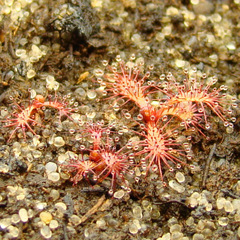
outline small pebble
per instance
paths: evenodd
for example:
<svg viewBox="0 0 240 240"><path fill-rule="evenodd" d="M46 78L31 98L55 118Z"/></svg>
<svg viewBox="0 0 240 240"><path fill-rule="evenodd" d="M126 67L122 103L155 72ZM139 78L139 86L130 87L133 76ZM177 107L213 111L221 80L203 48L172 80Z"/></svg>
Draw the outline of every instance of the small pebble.
<svg viewBox="0 0 240 240"><path fill-rule="evenodd" d="M232 202L232 203L234 210L238 210L236 211L240 212L240 199L234 199Z"/></svg>
<svg viewBox="0 0 240 240"><path fill-rule="evenodd" d="M15 53L17 57L20 57L26 55L26 50L24 49L17 49Z"/></svg>
<svg viewBox="0 0 240 240"><path fill-rule="evenodd" d="M203 234L196 233L194 234L192 239L195 240L204 240L205 238Z"/></svg>
<svg viewBox="0 0 240 240"><path fill-rule="evenodd" d="M64 146L65 144L65 142L63 138L61 137L55 137L53 141L54 146L59 148L60 147Z"/></svg>
<svg viewBox="0 0 240 240"><path fill-rule="evenodd" d="M48 180L53 181L51 182L56 182L60 180L60 174L56 172L51 172L46 176L48 176Z"/></svg>
<svg viewBox="0 0 240 240"><path fill-rule="evenodd" d="M51 213L44 211L45 212L41 212L39 216L40 216L41 221L45 223L45 224L49 224L52 219L53 218Z"/></svg>
<svg viewBox="0 0 240 240"><path fill-rule="evenodd" d="M74 225L77 226L81 221L80 217L76 215L72 215L70 218L70 222Z"/></svg>
<svg viewBox="0 0 240 240"><path fill-rule="evenodd" d="M177 224L175 224L171 226L170 229L170 233L177 232L181 232L182 228L181 225Z"/></svg>
<svg viewBox="0 0 240 240"><path fill-rule="evenodd" d="M233 212L234 210L232 203L228 200L226 200L224 204L224 210L229 213Z"/></svg>
<svg viewBox="0 0 240 240"><path fill-rule="evenodd" d="M26 209L25 208L21 208L19 211L19 216L21 221L25 223L26 222L28 221L28 213Z"/></svg>
<svg viewBox="0 0 240 240"><path fill-rule="evenodd" d="M133 224L137 226L138 230L142 229L141 228L141 227L140 223L138 219L134 219L133 222Z"/></svg>
<svg viewBox="0 0 240 240"><path fill-rule="evenodd" d="M0 173L8 173L9 171L9 166L5 164L1 163L0 166Z"/></svg>
<svg viewBox="0 0 240 240"><path fill-rule="evenodd" d="M33 217L35 214L34 210L30 209L28 211L28 217L29 219Z"/></svg>
<svg viewBox="0 0 240 240"><path fill-rule="evenodd" d="M230 220L226 217L220 217L218 221L219 225L223 226L227 226L229 221Z"/></svg>
<svg viewBox="0 0 240 240"><path fill-rule="evenodd" d="M132 223L129 227L129 232L132 234L137 234L139 229L138 228L135 224Z"/></svg>
<svg viewBox="0 0 240 240"><path fill-rule="evenodd" d="M50 198L54 201L56 201L60 196L60 194L58 190L52 189L49 195Z"/></svg>
<svg viewBox="0 0 240 240"><path fill-rule="evenodd" d="M16 224L20 222L20 218L18 214L13 214L11 218L11 222L14 224Z"/></svg>
<svg viewBox="0 0 240 240"><path fill-rule="evenodd" d="M53 76L49 75L48 75L46 79L46 85L47 89L51 91L52 90L56 90L59 88L59 84L56 80L55 82L55 78Z"/></svg>
<svg viewBox="0 0 240 240"><path fill-rule="evenodd" d="M9 232L8 237L13 238L17 238L19 235L19 229L18 228L13 226L10 226L7 228Z"/></svg>
<svg viewBox="0 0 240 240"><path fill-rule="evenodd" d="M179 172L177 172L175 176L176 180L180 183L183 183L185 181L185 177L183 173Z"/></svg>
<svg viewBox="0 0 240 240"><path fill-rule="evenodd" d="M234 216L234 218L236 222L240 222L240 212L237 212Z"/></svg>
<svg viewBox="0 0 240 240"><path fill-rule="evenodd" d="M85 99L86 95L86 92L83 88L79 87L81 88L77 88L75 91L76 96L79 98Z"/></svg>
<svg viewBox="0 0 240 240"><path fill-rule="evenodd" d="M182 239L183 235L183 233L181 232L176 231L172 233L171 240L177 240Z"/></svg>
<svg viewBox="0 0 240 240"><path fill-rule="evenodd" d="M171 240L171 234L169 233L164 234L161 238L156 239L159 240Z"/></svg>
<svg viewBox="0 0 240 240"><path fill-rule="evenodd" d="M105 229L106 225L106 221L102 218L100 219L98 219L96 223L96 226L101 229Z"/></svg>
<svg viewBox="0 0 240 240"><path fill-rule="evenodd" d="M179 68L184 68L186 63L185 62L185 61L180 59L176 59L175 61L175 65Z"/></svg>
<svg viewBox="0 0 240 240"><path fill-rule="evenodd" d="M33 78L36 74L35 70L31 69L29 71L28 69L27 76L28 80L29 79Z"/></svg>
<svg viewBox="0 0 240 240"><path fill-rule="evenodd" d="M49 224L49 226L51 229L55 229L58 228L59 224L57 220L51 220Z"/></svg>
<svg viewBox="0 0 240 240"><path fill-rule="evenodd" d="M56 172L57 168L57 164L53 162L48 162L45 166L46 171L49 172Z"/></svg>
<svg viewBox="0 0 240 240"><path fill-rule="evenodd" d="M177 182L174 180L170 180L169 182L169 186L173 189L179 193L183 193L185 190L185 188Z"/></svg>
<svg viewBox="0 0 240 240"><path fill-rule="evenodd" d="M186 224L189 226L193 226L194 224L194 218L193 217L189 217L186 221Z"/></svg>
<svg viewBox="0 0 240 240"><path fill-rule="evenodd" d="M60 153L62 154L59 154L58 158L58 162L59 164L63 164L65 161L69 159L69 158L68 154L64 153L65 154Z"/></svg>
<svg viewBox="0 0 240 240"><path fill-rule="evenodd" d="M121 199L125 194L124 190L120 190L116 192L115 192L113 196L113 197L117 199Z"/></svg>
<svg viewBox="0 0 240 240"><path fill-rule="evenodd" d="M239 180L236 184L236 190L237 194L240 194L240 182Z"/></svg>
<svg viewBox="0 0 240 240"><path fill-rule="evenodd" d="M216 203L217 207L219 210L223 209L226 201L226 199L222 197L221 197L217 199Z"/></svg>
<svg viewBox="0 0 240 240"><path fill-rule="evenodd" d="M48 239L52 237L52 232L48 226L43 226L40 230L41 235L46 239Z"/></svg>
<svg viewBox="0 0 240 240"><path fill-rule="evenodd" d="M55 206L58 210L62 211L66 211L67 207L66 204L63 203L63 202L59 202L55 204Z"/></svg>
<svg viewBox="0 0 240 240"><path fill-rule="evenodd" d="M0 228L4 230L5 229L11 225L11 218L3 218L5 219L1 219L0 222Z"/></svg>
<svg viewBox="0 0 240 240"><path fill-rule="evenodd" d="M142 217L142 210L140 206L137 206L133 208L133 217L137 219L141 219Z"/></svg>
<svg viewBox="0 0 240 240"><path fill-rule="evenodd" d="M212 204L210 203L206 203L208 204L205 204L206 211L211 211L212 209Z"/></svg>
<svg viewBox="0 0 240 240"><path fill-rule="evenodd" d="M212 1L204 0L199 1L193 0L191 1L193 5L193 11L197 14L208 15L212 12L214 11L214 5Z"/></svg>
<svg viewBox="0 0 240 240"><path fill-rule="evenodd" d="M60 178L66 180L68 180L70 177L70 175L66 173L62 172L60 172Z"/></svg>
<svg viewBox="0 0 240 240"><path fill-rule="evenodd" d="M42 210L47 207L47 203L45 202L39 202L36 204L36 207L38 210Z"/></svg>
<svg viewBox="0 0 240 240"><path fill-rule="evenodd" d="M151 215L151 218L155 220L159 219L160 215L160 211L157 209L153 208L150 215Z"/></svg>
<svg viewBox="0 0 240 240"><path fill-rule="evenodd" d="M178 224L178 222L177 218L173 217L169 219L168 222L168 226L170 227L176 224Z"/></svg>
<svg viewBox="0 0 240 240"><path fill-rule="evenodd" d="M170 7L166 10L166 15L173 16L175 16L179 14L179 9L176 8L172 6Z"/></svg>
<svg viewBox="0 0 240 240"><path fill-rule="evenodd" d="M88 90L87 92L87 96L90 100L95 99L97 95L95 90Z"/></svg>

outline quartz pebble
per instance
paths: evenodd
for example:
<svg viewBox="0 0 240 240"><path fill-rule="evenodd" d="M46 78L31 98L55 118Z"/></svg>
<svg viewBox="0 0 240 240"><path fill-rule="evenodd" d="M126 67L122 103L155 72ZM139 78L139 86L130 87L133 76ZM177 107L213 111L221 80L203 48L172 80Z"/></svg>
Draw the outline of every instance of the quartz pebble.
<svg viewBox="0 0 240 240"><path fill-rule="evenodd" d="M156 239L159 240L171 240L171 234L169 233L164 234L161 238Z"/></svg>
<svg viewBox="0 0 240 240"><path fill-rule="evenodd" d="M237 194L240 194L240 181L238 181L236 185L236 190Z"/></svg>
<svg viewBox="0 0 240 240"><path fill-rule="evenodd" d="M232 203L234 210L236 210L240 212L240 199L234 199L232 202Z"/></svg>
<svg viewBox="0 0 240 240"><path fill-rule="evenodd" d="M7 189L9 192L9 196L16 196L16 199L19 200L23 200L25 197L27 193L26 189L22 188L18 186L8 186Z"/></svg>
<svg viewBox="0 0 240 240"><path fill-rule="evenodd" d="M102 218L100 219L98 219L96 223L96 226L101 229L105 229L106 225L106 221Z"/></svg>
<svg viewBox="0 0 240 240"><path fill-rule="evenodd" d="M232 203L230 202L232 201L226 200L224 204L224 210L229 213L233 212L234 209Z"/></svg>
<svg viewBox="0 0 240 240"><path fill-rule="evenodd" d="M19 229L18 228L13 226L10 226L6 229L9 231L8 236L10 238L17 238L19 234Z"/></svg>
<svg viewBox="0 0 240 240"><path fill-rule="evenodd" d="M59 148L60 147L64 146L65 144L65 142L63 138L61 137L55 137L53 142L54 146Z"/></svg>
<svg viewBox="0 0 240 240"><path fill-rule="evenodd" d="M9 226L11 225L11 218L3 218L5 219L1 219L0 222L0 227L1 229L5 229Z"/></svg>
<svg viewBox="0 0 240 240"><path fill-rule="evenodd" d="M193 217L189 217L186 221L186 223L189 227L190 226L194 225L194 218Z"/></svg>
<svg viewBox="0 0 240 240"><path fill-rule="evenodd" d="M192 239L195 240L204 240L205 238L203 234L196 233L194 234Z"/></svg>
<svg viewBox="0 0 240 240"><path fill-rule="evenodd" d="M142 210L140 206L135 206L137 207L133 207L133 217L137 219L141 219L142 217Z"/></svg>
<svg viewBox="0 0 240 240"><path fill-rule="evenodd" d="M47 203L45 202L38 202L36 203L36 207L38 210L42 210L47 207Z"/></svg>
<svg viewBox="0 0 240 240"><path fill-rule="evenodd" d="M90 100L95 99L97 95L95 90L90 90L88 91L87 92L87 96Z"/></svg>
<svg viewBox="0 0 240 240"><path fill-rule="evenodd" d="M140 223L138 219L134 219L133 221L133 225L134 223L137 227L139 231L141 229L141 227Z"/></svg>
<svg viewBox="0 0 240 240"><path fill-rule="evenodd" d="M43 226L40 230L41 235L46 239L48 239L52 237L52 232L48 226Z"/></svg>
<svg viewBox="0 0 240 240"><path fill-rule="evenodd" d="M53 201L56 201L60 196L60 194L58 190L52 189L49 195L50 199L51 197Z"/></svg>
<svg viewBox="0 0 240 240"><path fill-rule="evenodd" d="M35 213L32 209L29 209L28 212L28 218L33 218L33 217Z"/></svg>
<svg viewBox="0 0 240 240"><path fill-rule="evenodd" d="M153 208L150 215L151 215L151 218L155 220L159 219L160 215L160 213L158 209L155 208L157 207L153 207Z"/></svg>
<svg viewBox="0 0 240 240"><path fill-rule="evenodd" d="M173 217L169 219L168 222L168 226L170 227L176 224L178 224L178 220L174 217Z"/></svg>
<svg viewBox="0 0 240 240"><path fill-rule="evenodd" d="M191 1L193 5L193 11L197 14L207 15L211 13L214 9L214 5L212 1L204 0L199 1L193 0Z"/></svg>
<svg viewBox="0 0 240 240"><path fill-rule="evenodd" d="M5 164L2 164L1 162L0 167L0 173L7 173L9 170L9 166Z"/></svg>
<svg viewBox="0 0 240 240"><path fill-rule="evenodd" d="M137 234L139 229L138 228L135 224L132 223L129 227L129 232L132 234Z"/></svg>
<svg viewBox="0 0 240 240"><path fill-rule="evenodd" d="M24 49L17 49L15 53L17 57L21 57L26 55L26 50Z"/></svg>
<svg viewBox="0 0 240 240"><path fill-rule="evenodd" d="M116 192L115 192L113 196L114 198L119 199L123 198L123 197L125 194L124 190L120 190Z"/></svg>
<svg viewBox="0 0 240 240"><path fill-rule="evenodd" d="M51 172L46 176L48 176L48 180L53 181L51 182L56 182L60 180L60 174L56 172Z"/></svg>
<svg viewBox="0 0 240 240"><path fill-rule="evenodd" d="M183 235L183 233L176 231L174 232L173 232L171 236L171 240L177 240L182 239Z"/></svg>
<svg viewBox="0 0 240 240"><path fill-rule="evenodd" d="M212 209L212 204L208 203L205 204L206 211L211 211Z"/></svg>
<svg viewBox="0 0 240 240"><path fill-rule="evenodd" d="M49 226L51 229L55 229L58 228L59 224L57 220L51 220L49 224Z"/></svg>
<svg viewBox="0 0 240 240"><path fill-rule="evenodd" d="M183 193L185 190L185 188L177 182L174 180L170 180L169 182L169 186L173 189L179 193Z"/></svg>
<svg viewBox="0 0 240 240"><path fill-rule="evenodd" d="M217 199L216 203L217 207L219 210L223 209L226 201L226 199L222 197L221 197Z"/></svg>
<svg viewBox="0 0 240 240"><path fill-rule="evenodd" d="M172 6L167 9L166 10L166 15L173 16L180 14L179 13L179 9L176 8Z"/></svg>
<svg viewBox="0 0 240 240"><path fill-rule="evenodd" d="M16 224L21 221L19 215L17 214L13 214L11 218L11 222L14 224Z"/></svg>
<svg viewBox="0 0 240 240"><path fill-rule="evenodd" d="M240 222L240 211L238 212L234 215L234 218L236 222Z"/></svg>
<svg viewBox="0 0 240 240"><path fill-rule="evenodd" d="M46 86L48 89L49 90L56 90L59 88L59 84L56 80L55 82L55 78L53 76L49 75L48 75L46 79Z"/></svg>
<svg viewBox="0 0 240 240"><path fill-rule="evenodd" d="M226 217L220 217L218 220L219 225L223 226L227 226L229 221L230 220Z"/></svg>
<svg viewBox="0 0 240 240"><path fill-rule="evenodd" d="M29 79L33 78L36 74L35 70L31 69L29 71L28 69L27 76L28 80Z"/></svg>
<svg viewBox="0 0 240 240"><path fill-rule="evenodd" d="M58 162L59 164L63 164L68 158L69 160L69 156L71 158L70 154L68 157L68 154L64 153L65 154L59 154L58 158Z"/></svg>
<svg viewBox="0 0 240 240"><path fill-rule="evenodd" d="M85 99L86 95L86 91L84 89L80 87L81 88L77 88L75 91L75 95L76 94L78 98Z"/></svg>
<svg viewBox="0 0 240 240"><path fill-rule="evenodd" d="M184 68L186 63L185 62L185 61L180 59L176 59L175 61L175 65L179 68Z"/></svg>
<svg viewBox="0 0 240 240"><path fill-rule="evenodd" d="M176 224L175 224L170 227L170 231L171 233L176 232L181 232L182 227L180 226L182 225Z"/></svg>
<svg viewBox="0 0 240 240"><path fill-rule="evenodd" d="M61 202L59 202L55 204L55 206L58 210L62 211L66 211L67 207L65 203Z"/></svg>
<svg viewBox="0 0 240 240"><path fill-rule="evenodd" d="M45 224L49 224L51 222L52 218L52 214L48 212L44 211L45 212L41 212L39 216L40 216L41 221L45 223Z"/></svg>
<svg viewBox="0 0 240 240"><path fill-rule="evenodd" d="M74 225L77 226L81 221L80 217L76 215L72 215L70 218L70 222Z"/></svg>
<svg viewBox="0 0 240 240"><path fill-rule="evenodd" d="M53 162L48 162L45 166L46 171L49 172L56 172L57 168L57 164Z"/></svg>
<svg viewBox="0 0 240 240"><path fill-rule="evenodd" d="M28 221L28 213L26 209L25 208L21 208L19 211L19 216L21 221L25 223L26 222Z"/></svg>
<svg viewBox="0 0 240 240"><path fill-rule="evenodd" d="M183 183L185 181L185 177L183 173L179 172L177 172L175 176L176 180L180 183Z"/></svg>

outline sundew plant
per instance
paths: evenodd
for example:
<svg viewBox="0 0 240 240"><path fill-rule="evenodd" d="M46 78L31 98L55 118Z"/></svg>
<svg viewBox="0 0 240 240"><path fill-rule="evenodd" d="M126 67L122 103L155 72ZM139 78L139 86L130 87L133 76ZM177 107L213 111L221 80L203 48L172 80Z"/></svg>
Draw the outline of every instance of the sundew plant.
<svg viewBox="0 0 240 240"><path fill-rule="evenodd" d="M143 177L148 176L149 172L157 173L162 182L166 185L164 175L167 170L171 171L184 165L190 167L194 159L189 142L195 134L200 138L208 139L211 128L218 126L216 118L231 132L233 128L233 123L236 119L233 115L233 110L236 106L235 99L226 93L227 87L223 85L219 87L217 77L210 77L205 74L199 73L196 69L184 70L183 79L175 78L172 73L163 74L156 80L151 79L151 73L153 66L149 67L148 71L144 72L144 64L136 60L133 54L128 62L124 62L119 55L110 66L107 61L103 61L103 67L94 71L96 85L103 96L101 101L108 101L113 110L119 113L131 123L128 131L137 137L131 139L123 146L120 131L116 131L114 124L106 124L102 121L93 122L89 121L81 125L81 132L78 128L78 124L72 119L72 114L78 112L77 106L72 106L67 99L57 94L53 97L44 97L38 94L25 108L16 103L12 113L0 122L6 124L2 127L13 129L8 137L8 143L16 137L18 132L21 131L26 140L26 130L36 136L35 126L45 127L43 123L39 123L36 119L36 114L41 112L40 116L44 115L45 108L55 109L59 116L59 122L64 117L74 122L74 131L82 135L82 143L79 149L80 157L70 158L60 167L71 176L71 180L75 184L84 179L90 184L103 182L107 178L111 179L109 194L113 194L118 184L128 191L132 191L128 180L128 176L134 177L136 168L140 168ZM91 146L86 148L84 141L87 137L91 139Z"/></svg>

